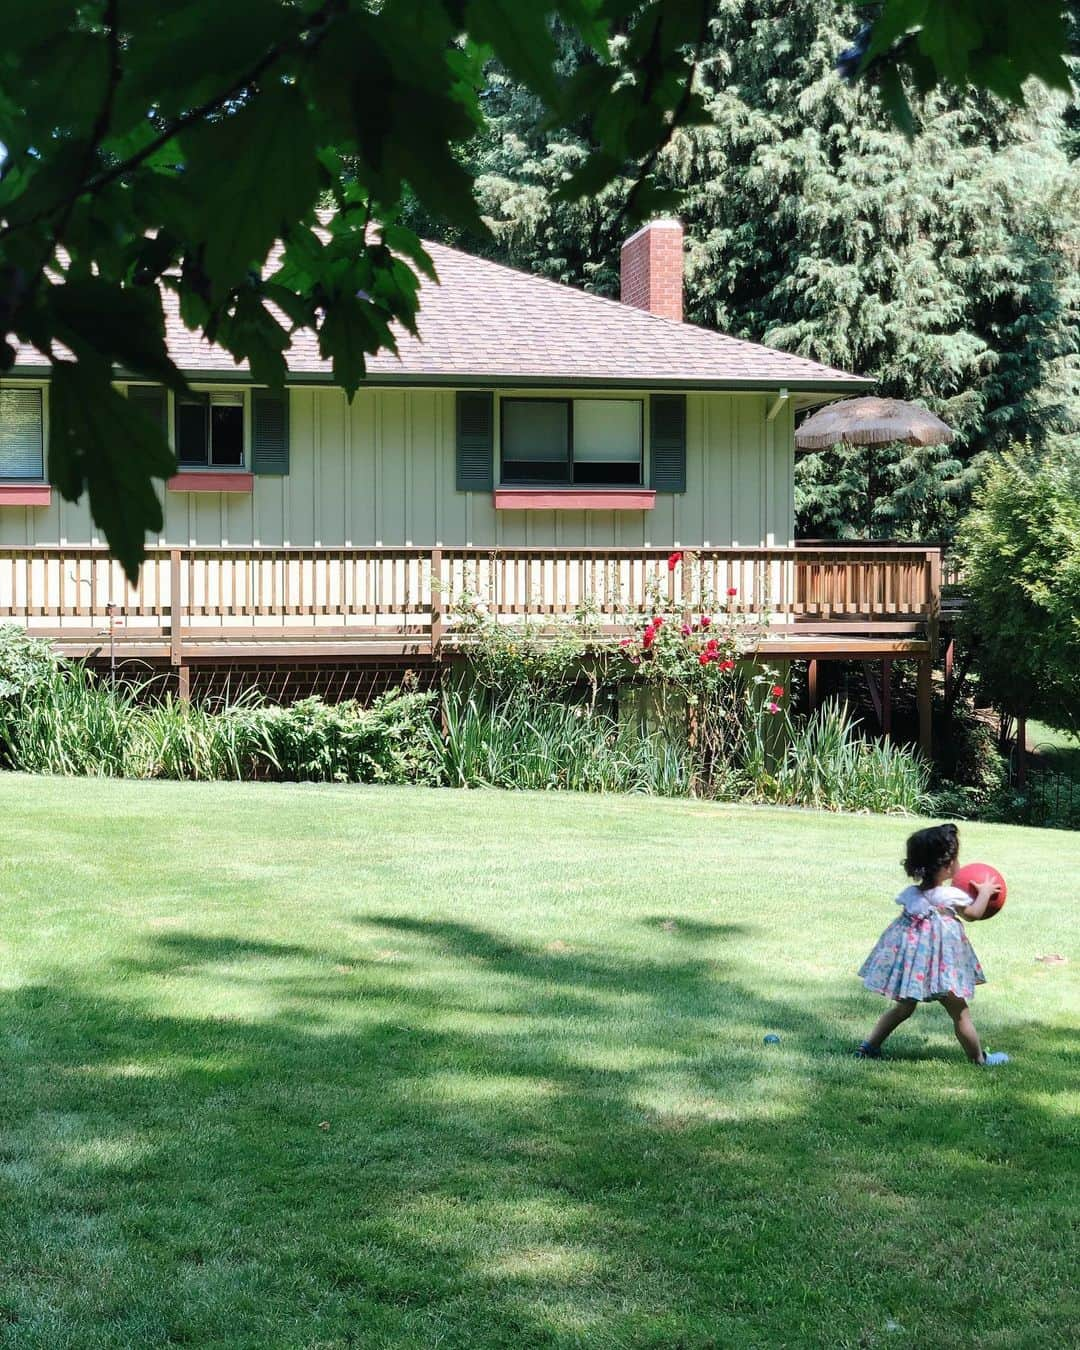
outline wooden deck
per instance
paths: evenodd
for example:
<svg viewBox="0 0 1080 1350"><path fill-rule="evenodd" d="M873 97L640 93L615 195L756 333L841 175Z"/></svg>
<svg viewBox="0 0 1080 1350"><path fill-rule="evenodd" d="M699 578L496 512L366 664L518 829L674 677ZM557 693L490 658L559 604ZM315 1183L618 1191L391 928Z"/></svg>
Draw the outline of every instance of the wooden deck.
<svg viewBox="0 0 1080 1350"><path fill-rule="evenodd" d="M104 548L80 546L0 548L0 622L17 622L74 656L100 654L112 641L118 655L162 658L179 665L190 659L227 655L260 657L436 654L457 644L462 609L474 603L501 622L530 621L555 628L575 615L588 617L600 641L616 639L659 602L688 612L729 607L763 635L756 648L762 655L834 658L927 655L935 649L940 611L940 554L933 548L734 548L697 550L672 571L666 549L556 548L151 548L137 585L131 588Z"/></svg>
<svg viewBox="0 0 1080 1350"><path fill-rule="evenodd" d="M159 663L175 669L180 696L186 698L191 668L219 664L436 660L462 650L468 639L462 613L475 605L501 623L536 623L555 633L575 616L587 619L596 644L615 642L658 605L688 614L729 609L746 621L750 655L772 660L807 660L810 703L815 707L819 661L859 660L880 667L880 686L870 679L884 732L890 727L892 661L917 661L920 743L930 751L931 663L936 658L942 605L940 551L930 547L797 545L793 547L698 549L670 569L668 550L651 548L369 548L153 547L133 588L102 546L0 547L0 622L18 623L71 656Z"/></svg>

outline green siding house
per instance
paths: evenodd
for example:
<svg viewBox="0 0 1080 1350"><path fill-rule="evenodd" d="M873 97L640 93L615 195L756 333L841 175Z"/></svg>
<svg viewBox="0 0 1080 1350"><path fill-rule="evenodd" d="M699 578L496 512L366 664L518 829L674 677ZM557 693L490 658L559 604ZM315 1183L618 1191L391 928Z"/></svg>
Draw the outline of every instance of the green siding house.
<svg viewBox="0 0 1080 1350"><path fill-rule="evenodd" d="M537 610L554 620L589 600L616 627L642 605L670 550L690 550L714 584L732 583L769 628L772 657L931 658L936 600L933 550L833 554L796 545L794 537L794 424L800 410L868 389L869 381L809 360L682 322L683 231L675 221L655 221L630 236L622 250L622 301L609 300L434 244L428 246L439 280L422 282L417 336L398 334L399 350L371 358L365 384L350 403L308 333L294 339L285 394L253 386L246 371L181 324L173 295L164 293L168 345L192 389L184 398L116 374L117 384L161 420L178 457L178 473L162 486L164 524L134 589L109 559L84 501L64 502L47 482L48 370L25 348L0 386L0 621L20 622L78 654L132 656L173 669L186 692L193 670L343 671L436 661L452 635L452 598L467 585L487 590L495 613L512 619Z"/></svg>

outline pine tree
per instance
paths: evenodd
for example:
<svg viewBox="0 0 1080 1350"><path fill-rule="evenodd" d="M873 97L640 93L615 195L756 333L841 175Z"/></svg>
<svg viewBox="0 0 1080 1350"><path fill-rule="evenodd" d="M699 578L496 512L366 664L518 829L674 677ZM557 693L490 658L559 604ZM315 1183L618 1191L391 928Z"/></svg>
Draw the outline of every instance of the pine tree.
<svg viewBox="0 0 1080 1350"><path fill-rule="evenodd" d="M1038 444L1080 426L1080 285L1080 168L1063 98L1034 92L1025 111L982 97L933 97L919 106L920 132L911 143L892 126L873 91L845 85L834 75L835 56L850 36L844 15L825 0L720 0L702 76L712 121L676 136L657 167L658 186L684 192L680 212L688 229L687 318L875 377L881 394L924 401L959 432L954 446L933 450L840 448L803 458L797 468L800 527L806 535L947 535L966 503L986 457L1019 440ZM548 133L536 100L494 70L484 95L490 128L472 155L482 206L494 239L459 241L549 277L616 295L625 181L582 203L563 202L556 190L585 154L586 134ZM568 42L563 50L568 71L582 59Z"/></svg>

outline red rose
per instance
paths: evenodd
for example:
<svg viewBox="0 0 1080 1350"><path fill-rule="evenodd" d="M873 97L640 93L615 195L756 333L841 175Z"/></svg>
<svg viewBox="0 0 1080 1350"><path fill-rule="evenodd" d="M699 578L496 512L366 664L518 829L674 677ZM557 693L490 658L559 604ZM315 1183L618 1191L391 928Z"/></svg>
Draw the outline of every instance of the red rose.
<svg viewBox="0 0 1080 1350"><path fill-rule="evenodd" d="M727 593L728 597L734 597L738 594L737 588L731 587L727 589Z"/></svg>
<svg viewBox="0 0 1080 1350"><path fill-rule="evenodd" d="M646 649L650 648L653 643L656 633L656 631L651 625L644 630L642 637L642 646Z"/></svg>
<svg viewBox="0 0 1080 1350"><path fill-rule="evenodd" d="M712 654L707 651L703 651L699 656L699 664L705 666L713 660Z"/></svg>
<svg viewBox="0 0 1080 1350"><path fill-rule="evenodd" d="M652 626L657 629L661 627L663 623L663 618L660 616L654 616L652 620Z"/></svg>
<svg viewBox="0 0 1080 1350"><path fill-rule="evenodd" d="M675 551L668 556L667 565L669 572L673 572L681 561L683 556L682 551Z"/></svg>
<svg viewBox="0 0 1080 1350"><path fill-rule="evenodd" d="M785 691L783 685L773 685L770 692L775 697L782 697Z"/></svg>
<svg viewBox="0 0 1080 1350"><path fill-rule="evenodd" d="M634 639L627 637L620 641L619 646L622 648L626 648L632 645Z"/></svg>
<svg viewBox="0 0 1080 1350"><path fill-rule="evenodd" d="M690 636L693 630L688 624L683 624L680 629L681 635L685 637Z"/></svg>
<svg viewBox="0 0 1080 1350"><path fill-rule="evenodd" d="M705 630L711 626L711 618L703 614L700 619L700 627Z"/></svg>
<svg viewBox="0 0 1080 1350"><path fill-rule="evenodd" d="M735 661L728 659L720 662L719 669L722 671L730 671L735 669Z"/></svg>

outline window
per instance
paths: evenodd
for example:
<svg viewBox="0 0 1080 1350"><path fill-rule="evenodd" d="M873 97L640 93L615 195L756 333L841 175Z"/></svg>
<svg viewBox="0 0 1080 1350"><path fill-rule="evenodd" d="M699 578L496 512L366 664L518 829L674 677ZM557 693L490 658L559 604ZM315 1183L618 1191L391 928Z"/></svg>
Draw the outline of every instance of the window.
<svg viewBox="0 0 1080 1350"><path fill-rule="evenodd" d="M574 482L578 484L640 484L642 465L642 403L638 400L613 400L584 399L573 401L573 448Z"/></svg>
<svg viewBox="0 0 1080 1350"><path fill-rule="evenodd" d="M570 482L570 402L566 400L511 399L501 402L502 479L508 482Z"/></svg>
<svg viewBox="0 0 1080 1350"><path fill-rule="evenodd" d="M642 400L610 399L502 399L501 404L501 481L506 484L639 485L642 480Z"/></svg>
<svg viewBox="0 0 1080 1350"><path fill-rule="evenodd" d="M27 480L41 481L44 477L42 407L42 391L38 389L0 388L0 479Z"/></svg>
<svg viewBox="0 0 1080 1350"><path fill-rule="evenodd" d="M176 454L181 466L243 467L244 461L244 393L195 393L176 396Z"/></svg>

